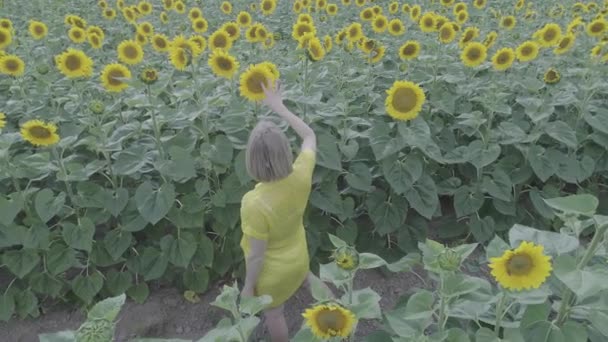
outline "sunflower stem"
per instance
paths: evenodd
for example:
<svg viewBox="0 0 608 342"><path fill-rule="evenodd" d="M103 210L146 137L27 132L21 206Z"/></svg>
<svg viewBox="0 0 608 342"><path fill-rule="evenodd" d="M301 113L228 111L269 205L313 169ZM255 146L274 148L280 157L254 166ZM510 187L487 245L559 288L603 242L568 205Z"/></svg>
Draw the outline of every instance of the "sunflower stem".
<svg viewBox="0 0 608 342"><path fill-rule="evenodd" d="M440 291L439 289L440 300L439 313L438 326L439 332L443 332L447 321L446 308L447 310L447 302L445 297L444 296L444 277L443 273L441 273L439 279L440 277Z"/></svg>
<svg viewBox="0 0 608 342"><path fill-rule="evenodd" d="M496 308L496 323L494 329L494 330L496 337L499 337L502 321L503 318L506 310L503 309L505 309L504 305L507 297L505 292L503 291L500 298Z"/></svg>
<svg viewBox="0 0 608 342"><path fill-rule="evenodd" d="M598 226L595 234L590 244L583 257L577 265L576 270L582 270L593 257L597 251L608 227L608 225L603 226ZM556 324L561 327L565 323L569 316L570 306L575 294L568 288L566 288L562 300L558 313L556 320Z"/></svg>
<svg viewBox="0 0 608 342"><path fill-rule="evenodd" d="M152 107L152 98L150 85L148 85L147 88L147 96L151 107L149 112L151 116L153 122L153 126L156 144L160 155L161 159L164 159L165 154L162 146L160 130L154 109Z"/></svg>
<svg viewBox="0 0 608 342"><path fill-rule="evenodd" d="M57 148L57 147L52 148L52 153L56 159L57 160L60 171L63 175L64 181L63 181L66 187L67 193L69 198L70 198L72 205L77 206L76 196L75 195L72 188L70 182L66 179L67 175L67 170L64 163L62 154L58 153ZM78 218L79 214L78 210L75 210L75 211Z"/></svg>

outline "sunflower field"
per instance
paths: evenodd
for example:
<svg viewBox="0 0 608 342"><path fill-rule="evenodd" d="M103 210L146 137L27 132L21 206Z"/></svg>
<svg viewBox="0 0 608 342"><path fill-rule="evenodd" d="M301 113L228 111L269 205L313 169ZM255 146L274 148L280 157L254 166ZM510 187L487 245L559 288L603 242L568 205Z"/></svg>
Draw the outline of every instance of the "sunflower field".
<svg viewBox="0 0 608 342"><path fill-rule="evenodd" d="M585 267L596 254L605 259L606 180L608 159L608 1L455 0L231 0L98 0L0 0L0 275L0 320L38 315L43 300L71 300L88 307L95 299L123 295L141 303L148 297L150 281L171 284L185 291L204 292L210 283L241 275L244 267L240 247L239 213L241 196L255 185L246 172L244 148L250 131L259 119L275 117L260 105L263 82L280 79L286 86L286 105L314 128L318 138L317 168L305 223L313 269L323 271L323 264L337 247L354 246L375 261L367 266L403 270L403 255L424 252L445 255L429 238L455 244L472 242L493 248L495 278L505 289L539 288L551 272L551 264L542 251L560 252L560 245L547 245L546 233L577 240L562 252L575 254L563 263L573 267L560 286L570 288L565 307L600 294L594 290L581 298L577 292L586 281L601 285ZM519 265L525 270L528 260L547 264L530 284L507 280ZM570 314L590 315L588 310L560 312L559 324L530 328L538 333L564 328ZM608 312L602 310L592 328L598 342L607 336ZM530 316L553 312L539 303L539 296L526 303L540 306ZM597 243L582 254L577 238ZM342 285L344 279L333 266L330 278ZM508 299L497 299L496 307L506 313ZM440 330L449 322L444 300ZM509 239L512 254L498 258L507 247ZM429 327L419 322L408 322L423 331ZM499 329L484 342L505 335ZM328 307L327 312L342 312L342 307ZM534 233L521 227L540 227Z"/></svg>

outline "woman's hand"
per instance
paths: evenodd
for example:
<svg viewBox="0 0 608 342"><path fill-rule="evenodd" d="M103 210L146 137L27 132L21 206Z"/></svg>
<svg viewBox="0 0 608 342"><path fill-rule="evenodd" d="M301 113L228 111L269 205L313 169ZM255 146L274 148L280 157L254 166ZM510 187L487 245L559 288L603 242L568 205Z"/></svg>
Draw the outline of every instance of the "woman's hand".
<svg viewBox="0 0 608 342"><path fill-rule="evenodd" d="M264 92L266 96L262 101L264 104L277 113L283 106L283 100L282 93L283 89L278 79L273 85L273 82L269 80L267 84L262 83L261 85Z"/></svg>

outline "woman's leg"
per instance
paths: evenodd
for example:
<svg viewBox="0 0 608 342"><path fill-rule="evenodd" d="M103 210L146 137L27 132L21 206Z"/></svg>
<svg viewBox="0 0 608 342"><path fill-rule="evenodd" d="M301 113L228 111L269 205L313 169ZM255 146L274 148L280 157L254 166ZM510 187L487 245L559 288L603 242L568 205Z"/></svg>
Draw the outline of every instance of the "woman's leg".
<svg viewBox="0 0 608 342"><path fill-rule="evenodd" d="M272 342L288 342L288 329L286 321L283 310L283 305L279 306L279 307L267 310L264 314L265 318L265 322L268 330L270 334Z"/></svg>

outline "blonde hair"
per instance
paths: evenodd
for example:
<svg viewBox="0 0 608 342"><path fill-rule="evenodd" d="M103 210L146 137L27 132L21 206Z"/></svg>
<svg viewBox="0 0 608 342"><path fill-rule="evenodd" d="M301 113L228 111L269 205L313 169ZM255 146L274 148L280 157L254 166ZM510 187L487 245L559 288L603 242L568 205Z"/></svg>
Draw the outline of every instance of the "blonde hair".
<svg viewBox="0 0 608 342"><path fill-rule="evenodd" d="M269 121L261 121L255 126L250 135L247 146L246 155L246 167L250 176L257 181L262 182L270 182L279 180L288 176L292 171L293 157L289 141L281 129L273 123Z"/></svg>

